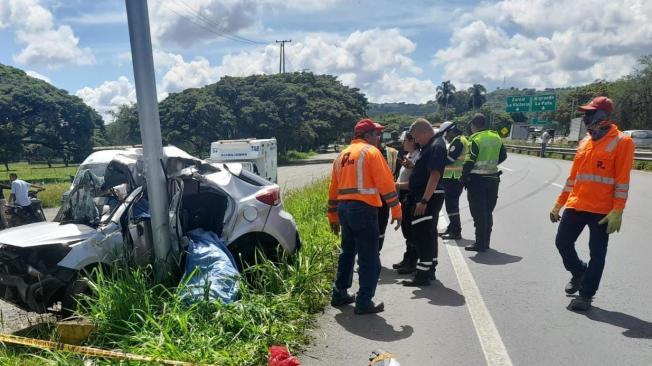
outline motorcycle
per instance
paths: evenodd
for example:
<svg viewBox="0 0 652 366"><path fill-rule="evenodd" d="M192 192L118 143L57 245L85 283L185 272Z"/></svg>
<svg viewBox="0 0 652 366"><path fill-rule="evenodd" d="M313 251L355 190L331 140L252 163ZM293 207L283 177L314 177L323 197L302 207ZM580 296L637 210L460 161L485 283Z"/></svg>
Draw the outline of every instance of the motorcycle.
<svg viewBox="0 0 652 366"><path fill-rule="evenodd" d="M23 206L12 204L7 204L4 208L5 212L6 226L5 228L9 228L33 223L47 221L43 210L41 201L38 197L38 193L45 189L29 190L28 195L31 202L29 206ZM4 224L0 222L0 227Z"/></svg>

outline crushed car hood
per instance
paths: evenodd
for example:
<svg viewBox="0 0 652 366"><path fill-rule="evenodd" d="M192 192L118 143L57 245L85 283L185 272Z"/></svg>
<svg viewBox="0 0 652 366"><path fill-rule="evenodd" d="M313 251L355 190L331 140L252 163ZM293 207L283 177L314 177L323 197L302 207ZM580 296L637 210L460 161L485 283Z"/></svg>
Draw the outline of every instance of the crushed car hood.
<svg viewBox="0 0 652 366"><path fill-rule="evenodd" d="M0 231L0 244L24 248L45 245L59 244L68 245L87 239L97 234L97 230L85 225L79 224L66 224L62 225L56 222L40 222L8 229Z"/></svg>

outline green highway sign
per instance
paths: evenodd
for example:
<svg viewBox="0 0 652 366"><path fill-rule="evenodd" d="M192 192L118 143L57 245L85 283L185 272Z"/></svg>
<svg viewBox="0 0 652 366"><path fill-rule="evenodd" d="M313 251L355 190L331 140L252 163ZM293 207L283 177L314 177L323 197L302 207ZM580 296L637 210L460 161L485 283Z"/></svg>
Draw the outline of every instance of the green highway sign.
<svg viewBox="0 0 652 366"><path fill-rule="evenodd" d="M556 95L552 94L550 95L544 95L534 96L532 99L532 112L536 112L553 111L556 109Z"/></svg>
<svg viewBox="0 0 652 366"><path fill-rule="evenodd" d="M535 117L531 119L529 124L532 125L544 125L549 123L551 121L545 120L540 120L536 117Z"/></svg>
<svg viewBox="0 0 652 366"><path fill-rule="evenodd" d="M524 112L528 112L531 110L532 98L531 96L508 96L506 104L506 112L511 113Z"/></svg>

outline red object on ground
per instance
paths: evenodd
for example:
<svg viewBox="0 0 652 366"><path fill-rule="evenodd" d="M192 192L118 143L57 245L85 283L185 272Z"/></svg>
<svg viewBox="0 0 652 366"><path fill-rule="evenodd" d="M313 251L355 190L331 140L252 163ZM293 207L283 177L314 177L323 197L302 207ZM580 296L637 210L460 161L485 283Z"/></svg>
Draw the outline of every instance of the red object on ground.
<svg viewBox="0 0 652 366"><path fill-rule="evenodd" d="M286 347L282 346L270 346L269 351L268 366L300 366L299 360L292 356L289 352Z"/></svg>

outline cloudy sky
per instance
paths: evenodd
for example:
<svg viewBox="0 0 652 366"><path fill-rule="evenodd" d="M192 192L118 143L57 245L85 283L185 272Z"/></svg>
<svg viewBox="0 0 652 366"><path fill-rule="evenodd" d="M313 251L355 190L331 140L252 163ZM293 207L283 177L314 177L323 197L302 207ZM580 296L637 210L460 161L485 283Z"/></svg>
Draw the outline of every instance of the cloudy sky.
<svg viewBox="0 0 652 366"><path fill-rule="evenodd" d="M504 86L543 88L582 84L598 79L615 79L630 73L641 55L652 54L652 1L640 0L601 1L589 0L505 0L501 1L353 0L149 0L149 5L159 97L188 88L216 82L223 75L237 76L278 72L279 49L274 40L292 39L286 47L286 70L291 71L307 70L337 75L343 83L360 88L373 103L401 101L418 103L433 99L435 85L448 79L460 88L475 83L484 84L490 90ZM123 0L0 0L0 63L12 65L79 96L105 116L118 105L135 101L135 96L125 6Z"/></svg>

